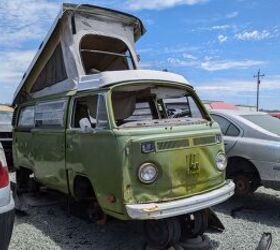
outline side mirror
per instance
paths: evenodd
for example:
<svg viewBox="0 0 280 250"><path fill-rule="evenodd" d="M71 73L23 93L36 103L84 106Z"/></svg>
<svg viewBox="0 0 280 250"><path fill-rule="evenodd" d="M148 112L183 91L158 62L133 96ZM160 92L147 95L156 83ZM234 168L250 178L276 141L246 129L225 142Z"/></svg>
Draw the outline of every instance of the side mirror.
<svg viewBox="0 0 280 250"><path fill-rule="evenodd" d="M88 118L82 118L79 122L79 124L81 129L84 133L93 132L94 130L91 126L91 124Z"/></svg>

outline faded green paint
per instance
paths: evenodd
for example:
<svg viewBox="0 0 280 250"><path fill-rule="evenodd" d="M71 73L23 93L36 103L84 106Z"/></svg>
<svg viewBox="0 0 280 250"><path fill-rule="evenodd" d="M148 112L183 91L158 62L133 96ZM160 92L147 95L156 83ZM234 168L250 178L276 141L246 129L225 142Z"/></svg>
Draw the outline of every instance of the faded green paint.
<svg viewBox="0 0 280 250"><path fill-rule="evenodd" d="M14 136L14 159L16 168L25 167L33 170L37 180L49 187L67 193L68 191L66 169L68 172L70 192L74 197L74 178L79 175L87 177L90 181L93 187L99 203L103 210L108 214L121 219L129 219L125 210L125 204L146 203L168 201L179 199L210 191L223 185L225 180L224 172L218 171L215 165L215 158L218 152L224 151L223 145L216 142L201 146L195 146L193 138L208 136L214 136L221 133L217 123L207 123L196 125L188 125L142 128L133 128L121 129L116 126L113 117L111 97L112 88L95 91L91 90L78 92L74 91L36 100L27 104L30 105L45 101L67 99L67 108L65 112L65 129L40 129L34 128L28 131L19 130L16 126ZM109 128L103 131L96 131L87 133L71 128L71 121L73 110L74 98L88 94L100 93L100 91L106 96L109 121ZM155 183L149 185L143 184L137 178L138 167L145 162L154 162L159 168L159 177ZM187 142L183 148L176 148L161 150L157 147L156 152L145 154L141 153L141 142L167 142L187 140ZM178 87L186 89L198 98L190 87L178 83ZM111 203L108 198L113 194L116 198L116 203ZM200 163L193 166L194 162Z"/></svg>

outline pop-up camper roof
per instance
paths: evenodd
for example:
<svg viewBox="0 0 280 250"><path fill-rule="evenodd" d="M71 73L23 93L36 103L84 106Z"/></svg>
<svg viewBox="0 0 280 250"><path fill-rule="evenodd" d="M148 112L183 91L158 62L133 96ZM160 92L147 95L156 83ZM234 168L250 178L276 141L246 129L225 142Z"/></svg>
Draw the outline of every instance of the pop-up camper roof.
<svg viewBox="0 0 280 250"><path fill-rule="evenodd" d="M145 29L140 19L126 13L90 5L63 4L62 8L47 36L40 46L38 51L17 89L14 96L13 105L21 103L32 98L58 93L77 88L81 76L85 75L96 74L105 71L127 70L132 69L138 69L138 64L137 55L135 51L135 42L145 33Z"/></svg>

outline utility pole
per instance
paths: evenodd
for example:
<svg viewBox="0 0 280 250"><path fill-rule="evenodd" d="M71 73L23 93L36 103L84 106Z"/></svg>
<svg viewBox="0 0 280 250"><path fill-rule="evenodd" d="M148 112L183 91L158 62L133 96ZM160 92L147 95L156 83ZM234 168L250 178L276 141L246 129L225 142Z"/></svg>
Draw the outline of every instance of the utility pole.
<svg viewBox="0 0 280 250"><path fill-rule="evenodd" d="M260 71L260 70L259 68L257 75L254 75L254 78L257 78L257 111L259 111L259 94L260 82L261 84L260 78L265 76L265 74L261 74Z"/></svg>

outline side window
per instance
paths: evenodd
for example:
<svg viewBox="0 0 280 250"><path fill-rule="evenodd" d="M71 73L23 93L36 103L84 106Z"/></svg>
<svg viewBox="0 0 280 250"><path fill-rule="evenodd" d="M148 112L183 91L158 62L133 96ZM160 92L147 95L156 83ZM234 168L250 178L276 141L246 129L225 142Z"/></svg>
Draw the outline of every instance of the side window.
<svg viewBox="0 0 280 250"><path fill-rule="evenodd" d="M66 100L62 100L64 101L57 101L42 103L37 104L35 110L35 127L40 128L40 127L51 128L63 128L64 126L64 118L66 106Z"/></svg>
<svg viewBox="0 0 280 250"><path fill-rule="evenodd" d="M214 120L218 123L221 129L223 135L226 135L226 133L230 125L230 122L226 119L220 116L216 115L211 115Z"/></svg>
<svg viewBox="0 0 280 250"><path fill-rule="evenodd" d="M233 124L225 118L222 117L217 115L212 115L212 118L220 125L223 135L236 137L237 136L240 134L240 130Z"/></svg>
<svg viewBox="0 0 280 250"><path fill-rule="evenodd" d="M234 125L231 123L226 133L227 136L231 136L235 137L239 135L240 134L240 130Z"/></svg>
<svg viewBox="0 0 280 250"><path fill-rule="evenodd" d="M31 90L31 92L35 92L51 86L66 79L67 75L63 58L62 49L60 44L59 44L54 51L52 55L49 60L44 67L37 78Z"/></svg>
<svg viewBox="0 0 280 250"><path fill-rule="evenodd" d="M105 99L104 95L100 94L95 94L97 95L92 95L78 98L75 100L74 107L74 114L73 118L72 125L75 128L82 128L81 123L85 122L85 121L90 124L92 128L101 129L107 129L109 125Z"/></svg>
<svg viewBox="0 0 280 250"><path fill-rule="evenodd" d="M188 96L188 100L191 113L192 117L195 118L202 118L202 115L200 110L193 98L192 96Z"/></svg>
<svg viewBox="0 0 280 250"><path fill-rule="evenodd" d="M34 126L34 106L28 106L23 108L22 108L20 112L18 124L19 129L20 128L33 128Z"/></svg>

